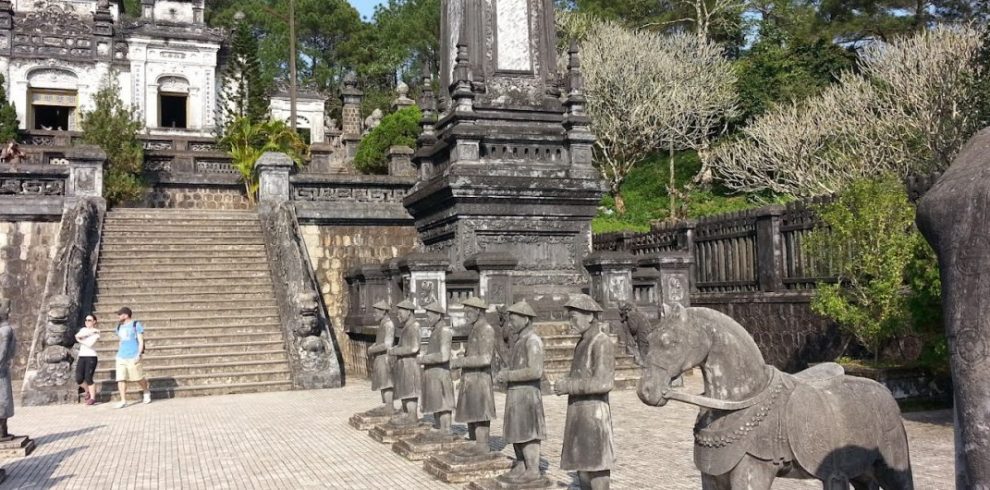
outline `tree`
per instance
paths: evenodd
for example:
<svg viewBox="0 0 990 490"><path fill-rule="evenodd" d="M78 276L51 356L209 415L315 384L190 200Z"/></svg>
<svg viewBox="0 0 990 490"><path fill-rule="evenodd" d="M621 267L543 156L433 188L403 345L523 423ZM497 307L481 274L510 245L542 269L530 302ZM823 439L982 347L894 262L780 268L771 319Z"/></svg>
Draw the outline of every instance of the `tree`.
<svg viewBox="0 0 990 490"><path fill-rule="evenodd" d="M9 141L17 139L19 127L16 110L13 103L8 102L5 89L5 80L2 74L0 74L0 143L5 143Z"/></svg>
<svg viewBox="0 0 990 490"><path fill-rule="evenodd" d="M975 128L981 128L990 126L990 28L986 28L983 32L979 49L971 62L971 73L967 82L970 95L970 101L965 107L969 107L973 114Z"/></svg>
<svg viewBox="0 0 990 490"><path fill-rule="evenodd" d="M911 327L912 320L905 288L909 281L908 272L917 251L924 241L915 227L915 209L909 201L903 183L897 178L889 175L855 182L839 195L835 201L820 208L819 214L824 226L813 231L806 242L810 256L837 263L837 283L819 283L811 307L816 312L834 320L852 335L878 359L884 342Z"/></svg>
<svg viewBox="0 0 990 490"><path fill-rule="evenodd" d="M621 184L632 168L658 149L674 152L690 148L703 150L719 122L730 116L735 98L732 88L734 78L730 65L717 45L688 34L665 36L652 32L631 30L606 22L592 29L582 47L584 73L588 99L588 110L598 141L596 145L596 160L608 183L618 211L623 214L625 207L621 194ZM676 191L672 178L671 188L672 196ZM676 159L671 159L671 169L676 165Z"/></svg>
<svg viewBox="0 0 990 490"><path fill-rule="evenodd" d="M254 204L259 184L256 166L258 160L265 152L280 152L288 154L296 165L302 167L308 157L308 148L297 132L293 131L283 120L268 120L256 123L245 117L239 117L230 124L227 131L221 139L220 144L230 154L234 166L240 174L249 201Z"/></svg>
<svg viewBox="0 0 990 490"><path fill-rule="evenodd" d="M819 95L798 103L783 104L750 122L734 139L716 147L706 158L723 184L739 192L785 194L802 197L830 194L841 190L854 181L885 173L901 176L926 173L946 168L963 143L976 131L975 119L961 104L970 99L971 59L979 44L979 31L963 27L940 27L886 44L876 44L865 49L858 66L860 73L844 72L837 84L828 87Z"/></svg>
<svg viewBox="0 0 990 490"><path fill-rule="evenodd" d="M242 14L235 17L236 22L230 37L230 53L222 75L223 85L218 106L222 112L221 120L225 126L239 118L246 118L253 123L261 122L267 119L269 111L270 84L263 77L258 56L258 42Z"/></svg>
<svg viewBox="0 0 990 490"><path fill-rule="evenodd" d="M146 185L143 178L143 147L137 136L144 127L135 107L126 107L119 97L121 91L115 72L111 71L106 75L93 99L93 110L81 113L81 125L83 133L83 140L87 143L97 145L106 153L107 159L104 169L104 196L110 206L126 201L142 198Z"/></svg>
<svg viewBox="0 0 990 490"><path fill-rule="evenodd" d="M354 162L355 167L360 171L366 173L388 173L388 161L387 154L390 147L398 145L415 147L416 140L421 131L420 122L422 114L418 107L411 106L390 114L383 118L378 126L370 131L362 140L357 149Z"/></svg>

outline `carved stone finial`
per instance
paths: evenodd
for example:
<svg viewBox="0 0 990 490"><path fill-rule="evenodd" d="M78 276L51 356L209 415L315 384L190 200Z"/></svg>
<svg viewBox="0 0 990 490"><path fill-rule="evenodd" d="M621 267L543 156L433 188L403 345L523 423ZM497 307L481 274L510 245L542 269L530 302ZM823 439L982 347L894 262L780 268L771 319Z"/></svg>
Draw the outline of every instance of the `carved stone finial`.
<svg viewBox="0 0 990 490"><path fill-rule="evenodd" d="M241 22L245 20L246 16L243 11L238 11L234 14L233 19L237 22Z"/></svg>
<svg viewBox="0 0 990 490"><path fill-rule="evenodd" d="M357 87L357 77L356 73L352 70L347 73L344 78L343 81L345 88L349 88L356 89Z"/></svg>
<svg viewBox="0 0 990 490"><path fill-rule="evenodd" d="M453 101L453 110L468 112L473 111L473 104L475 95L472 89L472 77L469 51L464 31L462 29L460 39L457 45L457 54L455 60L456 62L453 75L453 83L450 90Z"/></svg>
<svg viewBox="0 0 990 490"><path fill-rule="evenodd" d="M396 91L400 97L407 97L410 89L408 85L404 82L400 81L396 88Z"/></svg>
<svg viewBox="0 0 990 490"><path fill-rule="evenodd" d="M419 101L419 105L422 112L422 117L420 123L422 130L421 134L417 139L417 146L421 148L432 145L436 142L435 131L435 125L437 105L433 87L432 73L425 66L421 80L422 89Z"/></svg>

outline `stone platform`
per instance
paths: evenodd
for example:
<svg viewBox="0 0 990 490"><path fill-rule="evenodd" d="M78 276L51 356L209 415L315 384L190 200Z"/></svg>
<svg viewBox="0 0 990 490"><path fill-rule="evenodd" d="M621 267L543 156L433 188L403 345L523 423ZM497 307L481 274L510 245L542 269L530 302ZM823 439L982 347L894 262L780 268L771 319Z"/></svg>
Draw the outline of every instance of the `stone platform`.
<svg viewBox="0 0 990 490"><path fill-rule="evenodd" d="M432 456L424 462L424 470L439 480L448 483L464 483L493 478L508 471L512 466L513 461L500 452L493 452L486 455L473 457L465 457L450 453L446 453Z"/></svg>
<svg viewBox="0 0 990 490"><path fill-rule="evenodd" d="M354 414L349 420L349 424L356 429L364 431L373 429L376 426L388 423L393 414L385 414L383 408L385 407L380 407L368 411Z"/></svg>
<svg viewBox="0 0 990 490"><path fill-rule="evenodd" d="M443 434L434 430L418 434L412 437L400 439L392 445L392 450L396 453L411 461L423 461L439 453L448 452L457 448L468 445L472 442L467 440L462 436L455 434Z"/></svg>
<svg viewBox="0 0 990 490"><path fill-rule="evenodd" d="M0 459L25 457L32 453L36 446L34 441L27 436L19 436L12 439L12 440L0 442Z"/></svg>
<svg viewBox="0 0 990 490"><path fill-rule="evenodd" d="M476 481L464 486L468 490L530 490L551 488L555 485L550 479L544 476L539 480L530 483L522 484L507 483L495 478Z"/></svg>
<svg viewBox="0 0 990 490"><path fill-rule="evenodd" d="M432 424L421 422L419 424L399 427L393 426L388 423L377 425L368 432L372 439L384 444L393 444L404 438L409 438L431 430Z"/></svg>

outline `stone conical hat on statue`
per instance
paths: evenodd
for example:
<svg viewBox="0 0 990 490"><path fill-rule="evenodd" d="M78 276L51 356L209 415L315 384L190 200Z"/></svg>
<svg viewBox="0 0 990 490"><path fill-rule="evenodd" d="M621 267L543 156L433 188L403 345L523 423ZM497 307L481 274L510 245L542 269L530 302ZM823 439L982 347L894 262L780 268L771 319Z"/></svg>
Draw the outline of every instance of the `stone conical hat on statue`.
<svg viewBox="0 0 990 490"><path fill-rule="evenodd" d="M383 301L379 301L372 305L372 308L384 311L389 311L390 307L387 302Z"/></svg>
<svg viewBox="0 0 990 490"><path fill-rule="evenodd" d="M599 304L587 294L572 294L570 297L568 302L563 306L566 308L570 308L588 312L602 312L603 310Z"/></svg>
<svg viewBox="0 0 990 490"><path fill-rule="evenodd" d="M484 310L487 310L488 304L483 300L478 297L472 297L460 303L464 306L468 306Z"/></svg>
<svg viewBox="0 0 990 490"><path fill-rule="evenodd" d="M523 316L534 318L537 316L535 312L529 304L524 300L522 300L514 304L507 309L507 313L514 313Z"/></svg>
<svg viewBox="0 0 990 490"><path fill-rule="evenodd" d="M410 300L406 299L396 305L397 308L404 309L411 311L415 311L415 306Z"/></svg>
<svg viewBox="0 0 990 490"><path fill-rule="evenodd" d="M429 312L434 312L440 314L445 314L446 312L440 304L436 302L431 302L423 308Z"/></svg>

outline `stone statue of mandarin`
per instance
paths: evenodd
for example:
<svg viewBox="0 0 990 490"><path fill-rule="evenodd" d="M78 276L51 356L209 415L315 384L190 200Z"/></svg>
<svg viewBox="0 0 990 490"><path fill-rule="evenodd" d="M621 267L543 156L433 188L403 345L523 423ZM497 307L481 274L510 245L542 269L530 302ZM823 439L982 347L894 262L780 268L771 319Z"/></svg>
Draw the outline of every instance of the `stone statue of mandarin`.
<svg viewBox="0 0 990 490"><path fill-rule="evenodd" d="M495 382L507 382L506 405L504 414L504 442L513 444L517 462L509 472L496 478L501 482L518 485L535 484L545 479L539 469L541 443L546 433L541 387L544 365L544 348L542 339L536 334L532 321L537 315L528 303L521 301L507 309L509 323L514 332L514 341L510 349L508 366L496 375Z"/></svg>
<svg viewBox="0 0 990 490"><path fill-rule="evenodd" d="M373 305L375 320L379 323L374 344L368 348L368 355L374 356L372 368L372 390L381 392L383 402L382 415L392 415L394 411L394 396L392 373L394 361L392 356L388 354L388 350L394 345L395 335L395 326L388 313L390 308L386 302L380 301Z"/></svg>
<svg viewBox="0 0 990 490"><path fill-rule="evenodd" d="M388 355L395 357L393 373L394 397L402 401L402 413L395 416L389 423L394 426L404 426L418 424L418 400L420 396L421 382L421 370L417 359L420 349L420 325L414 316L415 305L407 299L396 305L397 317L402 326L398 345L388 349Z"/></svg>
<svg viewBox="0 0 990 490"><path fill-rule="evenodd" d="M0 442L15 439L8 431L7 420L14 415L14 400L12 391L10 367L16 352L16 341L13 327L9 322L11 306L10 300L0 298Z"/></svg>
<svg viewBox="0 0 990 490"><path fill-rule="evenodd" d="M423 384L421 396L421 411L425 414L434 414L434 428L446 435L451 434L451 414L454 408L454 392L450 369L451 347L453 333L451 327L447 323L442 321L445 311L438 303L434 302L425 306L428 328L433 328L427 347L426 353L420 356L418 361L423 367Z"/></svg>
<svg viewBox="0 0 990 490"><path fill-rule="evenodd" d="M472 455L483 455L490 452L489 441L491 421L496 417L492 371L492 365L496 343L496 335L495 330L485 317L488 306L481 298L473 297L463 302L467 324L472 326L468 336L464 357L451 360L451 368L461 368L461 384L455 412L455 421L468 424L469 439L476 443L464 449L454 450L455 454L466 456Z"/></svg>
<svg viewBox="0 0 990 490"><path fill-rule="evenodd" d="M564 306L569 311L571 332L582 335L575 349L571 369L568 375L555 383L554 390L557 395L568 395L568 402L561 458L561 469L577 471L582 490L608 490L610 482L610 471L614 464L613 435L609 399L609 393L614 386L615 356L613 343L594 316L604 310L589 295L575 293Z"/></svg>

